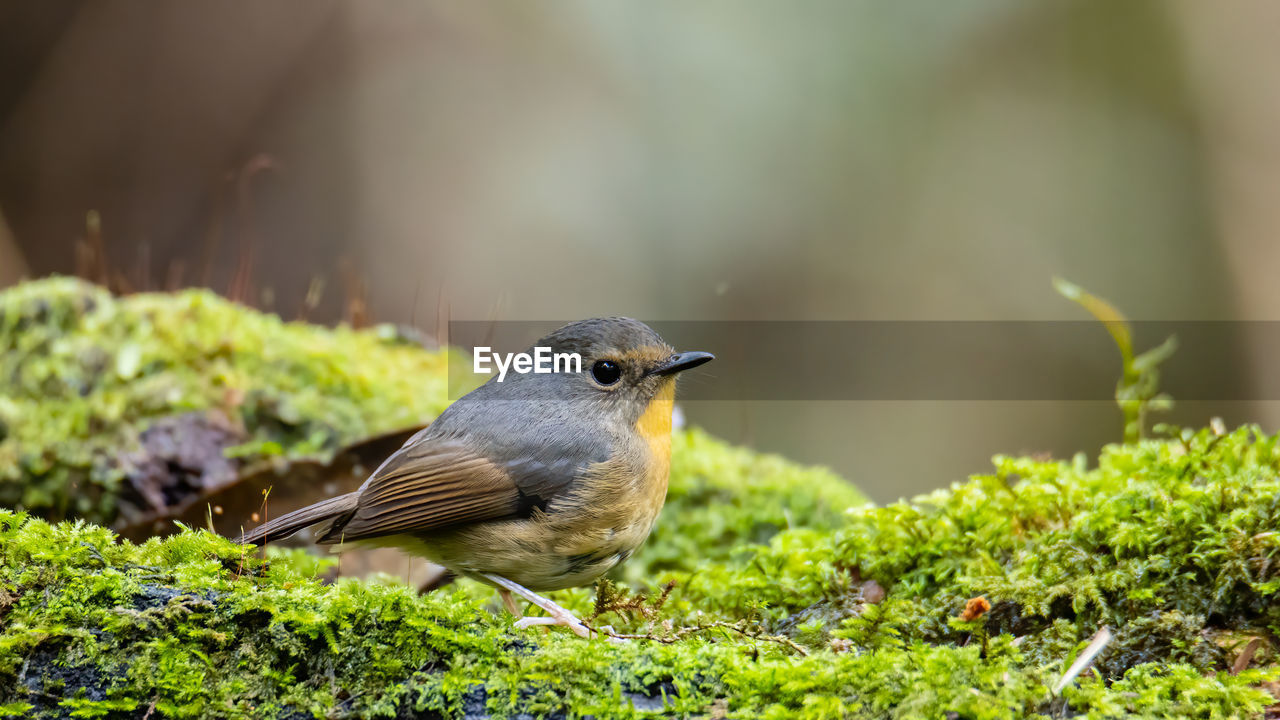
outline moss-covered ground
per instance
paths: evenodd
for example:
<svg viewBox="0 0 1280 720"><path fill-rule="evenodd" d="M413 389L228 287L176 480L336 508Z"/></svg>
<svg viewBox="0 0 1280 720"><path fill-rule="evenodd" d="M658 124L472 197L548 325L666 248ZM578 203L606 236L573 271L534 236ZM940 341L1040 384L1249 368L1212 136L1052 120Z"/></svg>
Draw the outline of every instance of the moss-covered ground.
<svg viewBox="0 0 1280 720"><path fill-rule="evenodd" d="M908 502L873 508L833 474L732 447L695 430L676 433L670 501L652 538L615 578L623 586L649 594L649 603L602 592L601 604L613 608L588 622L635 638L624 644L544 630L515 631L487 590L467 583L421 597L393 579L326 581L332 560L290 550L258 555L201 529L134 545L93 524L47 521L22 512L0 511L0 714L21 717L400 717L1013 718L1261 718L1273 700L1267 688L1280 677L1274 647L1280 620L1280 441L1252 427L1229 432L1209 429L1108 447L1095 459L996 458L994 471ZM1105 625L1116 636L1087 670L1057 694L1051 689L1091 637ZM553 595L587 617L594 615L595 592L582 588ZM661 607L653 600L672 579L676 584Z"/></svg>

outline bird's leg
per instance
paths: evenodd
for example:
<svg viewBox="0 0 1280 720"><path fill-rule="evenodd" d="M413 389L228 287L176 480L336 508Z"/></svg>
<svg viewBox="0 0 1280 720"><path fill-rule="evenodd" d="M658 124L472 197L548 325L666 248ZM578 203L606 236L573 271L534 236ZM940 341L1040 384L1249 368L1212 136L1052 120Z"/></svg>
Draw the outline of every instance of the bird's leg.
<svg viewBox="0 0 1280 720"><path fill-rule="evenodd" d="M591 631L569 611L555 603L512 581L498 575L486 573L481 576L498 586L504 603L513 615L519 615L518 609L513 607L514 603L510 595L515 594L548 612L551 617L522 617L515 622L515 627L523 629L534 625L557 625L567 627L582 638L590 637Z"/></svg>
<svg viewBox="0 0 1280 720"><path fill-rule="evenodd" d="M520 610L515 601L510 591L506 590L505 588L499 587L497 590L504 605L508 612L514 616L520 616Z"/></svg>

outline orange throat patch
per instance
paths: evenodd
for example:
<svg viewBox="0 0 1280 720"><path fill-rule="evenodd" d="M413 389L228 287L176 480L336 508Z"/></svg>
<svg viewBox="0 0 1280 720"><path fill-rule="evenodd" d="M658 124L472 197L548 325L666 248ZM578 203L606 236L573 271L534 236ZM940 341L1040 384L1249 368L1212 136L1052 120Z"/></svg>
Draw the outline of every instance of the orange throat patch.
<svg viewBox="0 0 1280 720"><path fill-rule="evenodd" d="M664 468L669 466L672 437L672 418L675 388L675 378L667 378L664 382L636 424L636 429L647 443L652 459Z"/></svg>

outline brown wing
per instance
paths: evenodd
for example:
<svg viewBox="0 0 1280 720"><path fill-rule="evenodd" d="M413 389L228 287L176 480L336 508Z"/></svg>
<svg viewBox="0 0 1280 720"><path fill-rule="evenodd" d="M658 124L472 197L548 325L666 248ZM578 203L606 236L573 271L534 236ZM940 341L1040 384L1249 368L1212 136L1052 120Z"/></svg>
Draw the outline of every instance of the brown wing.
<svg viewBox="0 0 1280 720"><path fill-rule="evenodd" d="M323 543L344 542L414 531L430 530L460 523L517 516L522 506L522 494L508 471L493 462L470 451L460 443L440 442L411 442L379 468L360 490L356 509L346 518L339 518L319 541Z"/></svg>
<svg viewBox="0 0 1280 720"><path fill-rule="evenodd" d="M356 509L334 521L319 542L324 543L354 541L484 520L526 518L536 511L547 509L547 503L562 492L593 461L588 456L574 461L545 449L497 448L506 459L496 460L477 454L461 442L415 437L382 464L357 492Z"/></svg>

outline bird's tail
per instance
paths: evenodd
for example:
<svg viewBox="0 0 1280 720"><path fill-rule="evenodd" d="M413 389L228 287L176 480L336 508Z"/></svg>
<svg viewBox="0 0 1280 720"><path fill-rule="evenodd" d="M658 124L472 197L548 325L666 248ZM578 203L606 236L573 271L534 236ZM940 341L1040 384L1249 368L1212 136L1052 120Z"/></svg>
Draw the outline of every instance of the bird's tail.
<svg viewBox="0 0 1280 720"><path fill-rule="evenodd" d="M289 537L301 529L325 520L336 519L355 510L357 505L357 491L323 501L291 512L261 525L241 535L236 542L260 545L272 541Z"/></svg>

